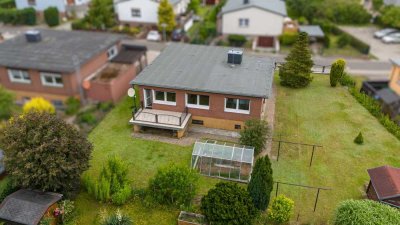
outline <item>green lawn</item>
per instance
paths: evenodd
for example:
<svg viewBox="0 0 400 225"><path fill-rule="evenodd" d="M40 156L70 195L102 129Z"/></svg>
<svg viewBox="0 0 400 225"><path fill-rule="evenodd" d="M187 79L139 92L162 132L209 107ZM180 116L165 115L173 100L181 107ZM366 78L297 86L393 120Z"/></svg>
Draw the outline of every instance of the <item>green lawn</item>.
<svg viewBox="0 0 400 225"><path fill-rule="evenodd" d="M132 181L132 185L135 189L146 188L149 178L154 175L158 167L172 163L183 165L190 166L192 147L184 147L152 141L136 139L131 137L132 126L128 124L130 113L131 99L125 99L122 103L118 104L90 134L88 139L94 144L94 150L92 154L91 167L88 172L96 176L99 172L102 166L110 155L118 155L128 163L129 167L129 177ZM142 204L140 199L134 199L129 203L120 209L129 214L134 220L136 225L145 224L152 225L156 224L161 225L166 225L175 224L179 211L178 209L174 209L161 207L157 208L147 208ZM115 209L113 206L99 203L83 192L76 199L78 211L78 216L76 224L95 224L98 219L100 212L105 209L110 212ZM218 180L202 177L200 178L199 195L206 193L208 189L214 185Z"/></svg>
<svg viewBox="0 0 400 225"><path fill-rule="evenodd" d="M316 191L306 190L301 188L280 186L279 193L285 194L294 199L296 206L296 216L300 213L299 219L302 223L325 224L332 218L332 213L338 202L350 198L358 199L363 197L364 191L364 186L368 181L368 175L366 169L387 164L400 167L399 155L400 141L393 136L350 95L346 89L341 87L333 88L329 87L329 76L315 75L314 80L310 87L303 89L290 89L279 86L279 78L275 82L278 88L276 112L275 136L282 133L282 139L293 141L324 145L322 149L317 150L312 168L308 167L311 154L311 148L283 145L279 162L273 161L274 177L276 181L288 182L306 185L332 187L332 191L321 191L316 213L313 212ZM353 143L354 139L361 130L365 139L364 145L360 146ZM277 155L277 146L274 144L273 155Z"/></svg>

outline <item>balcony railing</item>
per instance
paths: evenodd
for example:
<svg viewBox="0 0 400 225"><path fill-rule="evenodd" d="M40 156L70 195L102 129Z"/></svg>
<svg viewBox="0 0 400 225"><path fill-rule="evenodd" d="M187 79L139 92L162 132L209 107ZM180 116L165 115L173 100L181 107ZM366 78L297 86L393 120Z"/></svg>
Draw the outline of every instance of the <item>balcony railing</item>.
<svg viewBox="0 0 400 225"><path fill-rule="evenodd" d="M180 113L178 112L174 112L158 110L148 109L144 109L142 106L135 114L134 112L135 115L133 119L135 121L147 122L159 124L169 125L182 126L184 123L188 115L188 111L187 106L184 111Z"/></svg>

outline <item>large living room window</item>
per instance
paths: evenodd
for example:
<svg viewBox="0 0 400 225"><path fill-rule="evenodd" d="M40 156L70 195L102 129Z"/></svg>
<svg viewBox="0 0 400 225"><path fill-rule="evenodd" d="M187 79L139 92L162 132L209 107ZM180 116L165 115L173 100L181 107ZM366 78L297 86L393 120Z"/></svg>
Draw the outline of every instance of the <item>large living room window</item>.
<svg viewBox="0 0 400 225"><path fill-rule="evenodd" d="M158 91L155 90L153 94L154 98L154 103L161 104L172 105L176 105L176 93L172 92Z"/></svg>
<svg viewBox="0 0 400 225"><path fill-rule="evenodd" d="M193 108L208 109L209 109L209 96L205 95L189 94L187 94L186 97L186 103L187 107Z"/></svg>
<svg viewBox="0 0 400 225"><path fill-rule="evenodd" d="M46 86L57 87L63 87L63 82L61 74L51 73L46 72L42 72L40 73L42 84L42 85Z"/></svg>
<svg viewBox="0 0 400 225"><path fill-rule="evenodd" d="M9 69L8 72L9 78L11 82L22 83L27 83L27 84L31 83L31 80L29 75L27 71L21 70Z"/></svg>
<svg viewBox="0 0 400 225"><path fill-rule="evenodd" d="M227 98L225 100L225 112L231 112L238 113L249 114L250 112L250 100L246 99Z"/></svg>

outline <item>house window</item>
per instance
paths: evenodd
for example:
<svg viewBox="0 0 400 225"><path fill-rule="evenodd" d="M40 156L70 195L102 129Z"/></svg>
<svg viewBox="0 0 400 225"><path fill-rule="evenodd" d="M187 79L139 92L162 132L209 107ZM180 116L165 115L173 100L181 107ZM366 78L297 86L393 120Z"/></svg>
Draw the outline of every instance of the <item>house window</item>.
<svg viewBox="0 0 400 225"><path fill-rule="evenodd" d="M55 107L59 109L62 108L63 108L64 104L63 105L63 101L59 100L52 100L51 102Z"/></svg>
<svg viewBox="0 0 400 225"><path fill-rule="evenodd" d="M59 87L63 87L63 82L61 74L52 73L42 72L40 73L41 77L42 85L46 86Z"/></svg>
<svg viewBox="0 0 400 225"><path fill-rule="evenodd" d="M176 105L176 93L172 92L156 91L155 90L153 94L154 98L154 103L161 104L172 105Z"/></svg>
<svg viewBox="0 0 400 225"><path fill-rule="evenodd" d="M249 27L249 19L247 18L240 18L239 21L239 27Z"/></svg>
<svg viewBox="0 0 400 225"><path fill-rule="evenodd" d="M231 112L238 113L249 114L250 112L250 100L246 99L240 99L230 98L226 98L225 101L225 112Z"/></svg>
<svg viewBox="0 0 400 225"><path fill-rule="evenodd" d="M209 109L209 96L205 95L189 94L187 94L186 97L186 105L191 108L198 108L205 109Z"/></svg>
<svg viewBox="0 0 400 225"><path fill-rule="evenodd" d="M239 130L240 128L241 130L241 125L240 124L236 124L235 123L234 128Z"/></svg>
<svg viewBox="0 0 400 225"><path fill-rule="evenodd" d="M36 6L36 0L28 0L28 5L31 6Z"/></svg>
<svg viewBox="0 0 400 225"><path fill-rule="evenodd" d="M204 125L204 121L202 120L192 120L192 124L200 125Z"/></svg>
<svg viewBox="0 0 400 225"><path fill-rule="evenodd" d="M131 11L131 16L134 17L141 17L141 10L136 8L132 8Z"/></svg>
<svg viewBox="0 0 400 225"><path fill-rule="evenodd" d="M108 49L107 53L108 59L112 59L113 58L117 55L118 51L117 46L116 45L112 46L112 47Z"/></svg>
<svg viewBox="0 0 400 225"><path fill-rule="evenodd" d="M31 83L31 80L29 74L28 75L27 71L19 70L9 69L8 72L9 78L11 82L22 83Z"/></svg>

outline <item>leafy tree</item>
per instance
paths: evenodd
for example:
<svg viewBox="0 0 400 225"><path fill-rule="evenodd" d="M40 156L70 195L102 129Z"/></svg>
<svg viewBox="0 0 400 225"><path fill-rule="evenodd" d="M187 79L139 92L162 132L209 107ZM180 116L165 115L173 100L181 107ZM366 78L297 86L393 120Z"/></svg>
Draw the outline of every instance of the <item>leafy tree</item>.
<svg viewBox="0 0 400 225"><path fill-rule="evenodd" d="M165 31L169 33L173 31L176 25L174 12L173 9L172 5L170 4L168 0L161 0L159 4L158 13L158 29L161 31L163 31L164 27L163 29L162 24L166 24Z"/></svg>
<svg viewBox="0 0 400 225"><path fill-rule="evenodd" d="M240 136L240 144L249 146L253 146L255 149L255 153L258 154L265 148L266 142L266 137L268 133L268 125L266 121L257 119L252 119L245 122L245 126L243 130L241 131Z"/></svg>
<svg viewBox="0 0 400 225"><path fill-rule="evenodd" d="M376 11L380 10L383 5L384 5L384 1L382 0L372 0L372 2L374 10L376 10Z"/></svg>
<svg viewBox="0 0 400 225"><path fill-rule="evenodd" d="M129 183L130 183L127 177L128 172L128 168L127 163L123 162L121 158L116 156L113 156L108 159L107 163L103 167L99 176L96 180L92 180L92 177L88 174L84 175L83 182L89 194L96 198L98 201L106 202L111 200L114 204L119 205L123 205L130 198L132 194L132 190Z"/></svg>
<svg viewBox="0 0 400 225"><path fill-rule="evenodd" d="M267 208L270 200L270 195L273 188L273 171L271 167L271 163L268 156L265 156L258 159L257 160L253 169L252 176L247 188L248 191L253 200L255 207L263 211Z"/></svg>
<svg viewBox="0 0 400 225"><path fill-rule="evenodd" d="M294 203L294 201L290 199L283 195L278 195L273 201L270 209L268 209L268 219L276 223L280 224L288 222L293 213Z"/></svg>
<svg viewBox="0 0 400 225"><path fill-rule="evenodd" d="M92 0L87 14L84 19L87 23L91 25L93 29L101 29L110 28L114 26L115 24L115 17L113 5L113 0Z"/></svg>
<svg viewBox="0 0 400 225"><path fill-rule="evenodd" d="M393 7L387 7L383 10L381 18L382 23L387 26L398 28L400 28L400 7L395 7L391 6Z"/></svg>
<svg viewBox="0 0 400 225"><path fill-rule="evenodd" d="M338 82L341 80L343 75L346 63L343 59L338 59L332 64L330 74L330 83L331 87L336 87Z"/></svg>
<svg viewBox="0 0 400 225"><path fill-rule="evenodd" d="M209 222L214 225L224 225L228 224L245 225L251 224L257 215L257 210L254 205L252 199L249 194L246 190L240 187L235 183L220 182L203 197L201 201L201 209L204 214Z"/></svg>
<svg viewBox="0 0 400 225"><path fill-rule="evenodd" d="M41 97L36 97L38 98L33 98L23 106L23 112L26 113L33 111L42 112L47 112L53 114L55 113L55 107L48 101Z"/></svg>
<svg viewBox="0 0 400 225"><path fill-rule="evenodd" d="M296 88L300 88L305 87L309 85L313 79L311 75L311 69L313 65L313 62L311 58L311 54L309 48L309 41L307 33L301 32L298 37L298 38L286 59L286 63L282 65L279 71L279 75L281 80L281 85Z"/></svg>
<svg viewBox="0 0 400 225"><path fill-rule="evenodd" d="M8 119L11 115L13 111L14 107L14 102L15 98L14 94L8 91L2 86L0 84L0 119Z"/></svg>
<svg viewBox="0 0 400 225"><path fill-rule="evenodd" d="M75 128L56 116L45 112L30 111L22 116L12 118L1 131L3 134L0 138L0 142L4 149L6 157L4 161L9 174L18 185L25 188L30 188L69 194L79 187L79 179L82 172L88 169L92 146Z"/></svg>
<svg viewBox="0 0 400 225"><path fill-rule="evenodd" d="M46 23L51 27L59 25L60 21L59 20L59 12L57 7L49 7L44 11L44 15Z"/></svg>
<svg viewBox="0 0 400 225"><path fill-rule="evenodd" d="M387 205L375 201L367 200L345 200L339 204L335 211L334 220L334 225L340 225L363 224L377 224L381 225L388 224L400 224L400 211Z"/></svg>
<svg viewBox="0 0 400 225"><path fill-rule="evenodd" d="M153 199L161 204L174 205L179 206L183 204L189 204L196 192L198 179L198 175L195 171L190 169L186 167L171 165L171 166L159 169L156 175L150 180L149 185L149 190L152 194Z"/></svg>
<svg viewBox="0 0 400 225"><path fill-rule="evenodd" d="M188 6L188 10L191 11L192 11L196 14L198 13L200 5L200 0L191 0Z"/></svg>
<svg viewBox="0 0 400 225"><path fill-rule="evenodd" d="M363 132L359 132L358 136L354 139L354 143L358 144L359 145L363 144L364 143L364 139L362 133Z"/></svg>

